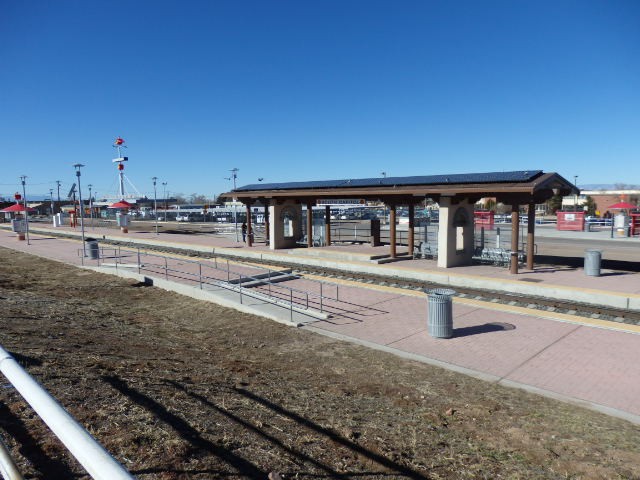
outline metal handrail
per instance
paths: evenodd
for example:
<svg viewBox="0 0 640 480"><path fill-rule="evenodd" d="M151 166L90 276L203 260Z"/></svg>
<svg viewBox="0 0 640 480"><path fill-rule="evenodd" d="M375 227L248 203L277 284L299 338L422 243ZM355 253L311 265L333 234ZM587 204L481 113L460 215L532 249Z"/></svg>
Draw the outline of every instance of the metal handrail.
<svg viewBox="0 0 640 480"><path fill-rule="evenodd" d="M306 280L319 283L321 287L321 293L309 292L296 288L280 285L271 281L271 270L267 268L268 278L261 278L239 273L231 272L228 258L226 270L217 267L217 260L214 265L204 264L198 261L155 254L147 251L142 253L137 249L139 261L138 266L139 274L144 270L153 271L153 266L164 272L166 280L171 276L185 280L197 282L202 290L203 285L219 286L228 290L238 292L242 303L242 294L258 297L258 295L246 293L246 287L242 287L243 281L255 281L268 284L267 298L276 305L281 303L282 299L271 288L280 289L289 293L289 300L288 305L292 313L294 304L300 307L309 310L309 298L317 298L321 313L324 312L324 300L328 299L339 301L338 286L336 285L336 298L327 296L322 293L322 284L327 282L311 279ZM198 272L196 273L169 267L169 257L180 262L198 265ZM227 281L202 274L202 266L227 273ZM160 258L164 259L164 265L141 261L141 254L145 257ZM239 281L237 285L231 283L232 273L237 276ZM299 298L301 298L300 302L293 302ZM261 298L266 295L262 294Z"/></svg>

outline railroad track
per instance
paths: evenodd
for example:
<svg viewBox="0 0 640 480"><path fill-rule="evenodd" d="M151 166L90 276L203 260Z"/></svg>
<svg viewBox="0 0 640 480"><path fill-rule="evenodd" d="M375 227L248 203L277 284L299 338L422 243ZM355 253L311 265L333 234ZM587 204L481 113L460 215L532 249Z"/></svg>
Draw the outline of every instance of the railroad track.
<svg viewBox="0 0 640 480"><path fill-rule="evenodd" d="M635 325L640 325L640 312L599 305L528 295L517 294L488 289L475 289L404 279L398 277L346 272L342 270L323 268L280 261L264 260L259 261L251 259L251 263L280 268L290 268L295 273L302 275L308 274L323 277L329 281L335 279L420 291L433 288L452 288L456 290L455 297L471 299L493 303L504 304L543 311L560 313L593 319L597 319ZM179 254L192 257L207 258L213 258L213 254L184 249L145 245L144 248L151 251L170 254ZM114 244L138 249L140 245L106 239L100 243ZM219 258L228 258L237 261L243 261L237 257L215 254Z"/></svg>
<svg viewBox="0 0 640 480"><path fill-rule="evenodd" d="M537 296L517 294L488 289L475 289L404 279L397 277L348 272L342 270L323 268L279 261L251 260L252 265L257 263L267 266L292 269L293 273L301 275L311 275L323 277L330 281L334 279L406 289L418 291L435 288L447 288L456 290L455 297L472 299L492 303L504 304L542 311L560 313L593 319L598 319L627 324L640 324L640 312L593 304L574 302ZM210 258L214 255L185 250L148 247L152 250L161 251L165 253L178 253L194 257ZM227 257L236 261L242 261L235 257ZM223 255L216 255L220 258L227 258Z"/></svg>

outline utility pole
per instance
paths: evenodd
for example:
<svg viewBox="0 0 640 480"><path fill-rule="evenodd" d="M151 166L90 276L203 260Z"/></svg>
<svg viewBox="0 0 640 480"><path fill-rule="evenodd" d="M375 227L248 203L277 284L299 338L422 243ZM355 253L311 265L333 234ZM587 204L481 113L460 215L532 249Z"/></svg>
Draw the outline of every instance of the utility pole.
<svg viewBox="0 0 640 480"><path fill-rule="evenodd" d="M92 197L92 184L88 184L89 194L89 202L90 214L91 226L93 229L93 216Z"/></svg>
<svg viewBox="0 0 640 480"><path fill-rule="evenodd" d="M164 182L162 183L164 191L163 194L165 209L164 217L164 221L167 222L168 221L167 214L167 195L166 190L167 182Z"/></svg>
<svg viewBox="0 0 640 480"><path fill-rule="evenodd" d="M155 177L152 177L154 192L154 211L155 223L156 235L158 235L158 227L157 206L157 202L156 187L157 177L153 176Z"/></svg>
<svg viewBox="0 0 640 480"><path fill-rule="evenodd" d="M57 206L59 211L60 209L60 201L61 203L60 196L60 191L61 181L57 180L56 179L57 187Z"/></svg>
<svg viewBox="0 0 640 480"><path fill-rule="evenodd" d="M25 181L27 177L24 175L20 176L20 177L23 189L23 202L25 219L26 231L26 235L27 245L30 245L29 229L29 225L27 205L26 192Z"/></svg>
<svg viewBox="0 0 640 480"><path fill-rule="evenodd" d="M236 204L236 200L234 198L234 214L235 232L236 242L240 241L239 240L238 235L237 208ZM232 174L231 178L233 182L233 190L235 191L236 187L237 171L238 173L239 169L234 167L234 168L230 170L231 174Z"/></svg>
<svg viewBox="0 0 640 480"><path fill-rule="evenodd" d="M82 200L80 179L81 175L80 169L85 165L82 164L77 164L73 165L76 170L76 174L77 178L79 199L80 215L81 231L83 251L83 257L86 257L85 234L84 229L84 225L83 221L84 215L83 201Z"/></svg>

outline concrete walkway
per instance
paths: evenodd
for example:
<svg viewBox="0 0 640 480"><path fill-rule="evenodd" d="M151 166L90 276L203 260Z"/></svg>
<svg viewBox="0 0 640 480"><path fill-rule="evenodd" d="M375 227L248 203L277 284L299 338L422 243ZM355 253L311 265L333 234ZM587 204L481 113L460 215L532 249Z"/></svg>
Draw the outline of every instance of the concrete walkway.
<svg viewBox="0 0 640 480"><path fill-rule="evenodd" d="M211 296L219 292L203 292L195 282L165 280L160 272L153 275L145 271L138 279L150 278L159 287L177 290L195 297L226 304L234 304L241 309L337 338L361 344L505 385L521 388L590 408L640 424L640 326L586 319L556 313L456 298L453 303L454 339L434 339L427 334L427 301L424 293L399 288L365 285L344 280L323 283L326 297L321 309L331 317L323 318L272 306L267 314L260 299L245 300L240 306L238 293L225 292L226 298ZM349 260L318 258L293 253L271 252L263 246L249 248L230 239L201 235L156 235L152 232L123 235L119 232L105 230L86 233L97 238L106 237L143 245L149 243L228 255L233 254L240 259L284 257L301 262L332 263L348 270L372 268L418 278L435 276L451 285L473 283L517 289L517 285L536 288L538 292L568 292L577 296L584 295L596 304L601 297L622 298L634 305L640 298L640 276L632 274L588 277L579 269L544 269L525 272L512 278L506 269L486 266L441 270L428 260L411 260L381 265L370 263L368 251L336 247L350 255L362 255ZM41 228L41 234L32 229L30 246L7 230L0 230L0 245L76 265L92 262L78 255L82 244L76 240L56 238ZM301 291L312 291L320 285L314 278L306 276L284 283ZM252 274L250 265L232 262L234 271ZM195 264L177 256L171 261L183 262L180 268L195 268ZM130 252L132 264L138 265L137 251ZM122 274L136 278L137 268L132 268L130 273ZM326 291L330 288L336 288L336 297ZM540 280L533 283L523 278ZM141 261L153 263L149 258Z"/></svg>

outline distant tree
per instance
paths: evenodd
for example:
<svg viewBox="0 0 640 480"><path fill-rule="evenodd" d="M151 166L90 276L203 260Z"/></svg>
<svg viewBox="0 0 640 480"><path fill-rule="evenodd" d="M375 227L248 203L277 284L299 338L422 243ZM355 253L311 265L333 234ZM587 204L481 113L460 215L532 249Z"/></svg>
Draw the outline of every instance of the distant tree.
<svg viewBox="0 0 640 480"><path fill-rule="evenodd" d="M187 203L185 198L183 194L181 193L174 193L173 196L176 202L176 204L183 204Z"/></svg>
<svg viewBox="0 0 640 480"><path fill-rule="evenodd" d="M558 195L555 195L545 203L547 203L547 210L554 214L558 211L562 209L562 196Z"/></svg>
<svg viewBox="0 0 640 480"><path fill-rule="evenodd" d="M189 198L190 198L190 203L195 204L204 204L208 203L208 200L206 196L201 194L192 193Z"/></svg>
<svg viewBox="0 0 640 480"><path fill-rule="evenodd" d="M488 199L485 203L484 208L490 211L494 211L495 212L497 205L496 201L493 199Z"/></svg>
<svg viewBox="0 0 640 480"><path fill-rule="evenodd" d="M495 208L495 212L499 214L501 214L510 213L511 211L510 207L501 202L498 202Z"/></svg>
<svg viewBox="0 0 640 480"><path fill-rule="evenodd" d="M588 195L583 205L587 207L586 211L588 215L594 215L596 211L596 203L594 199L590 196Z"/></svg>

